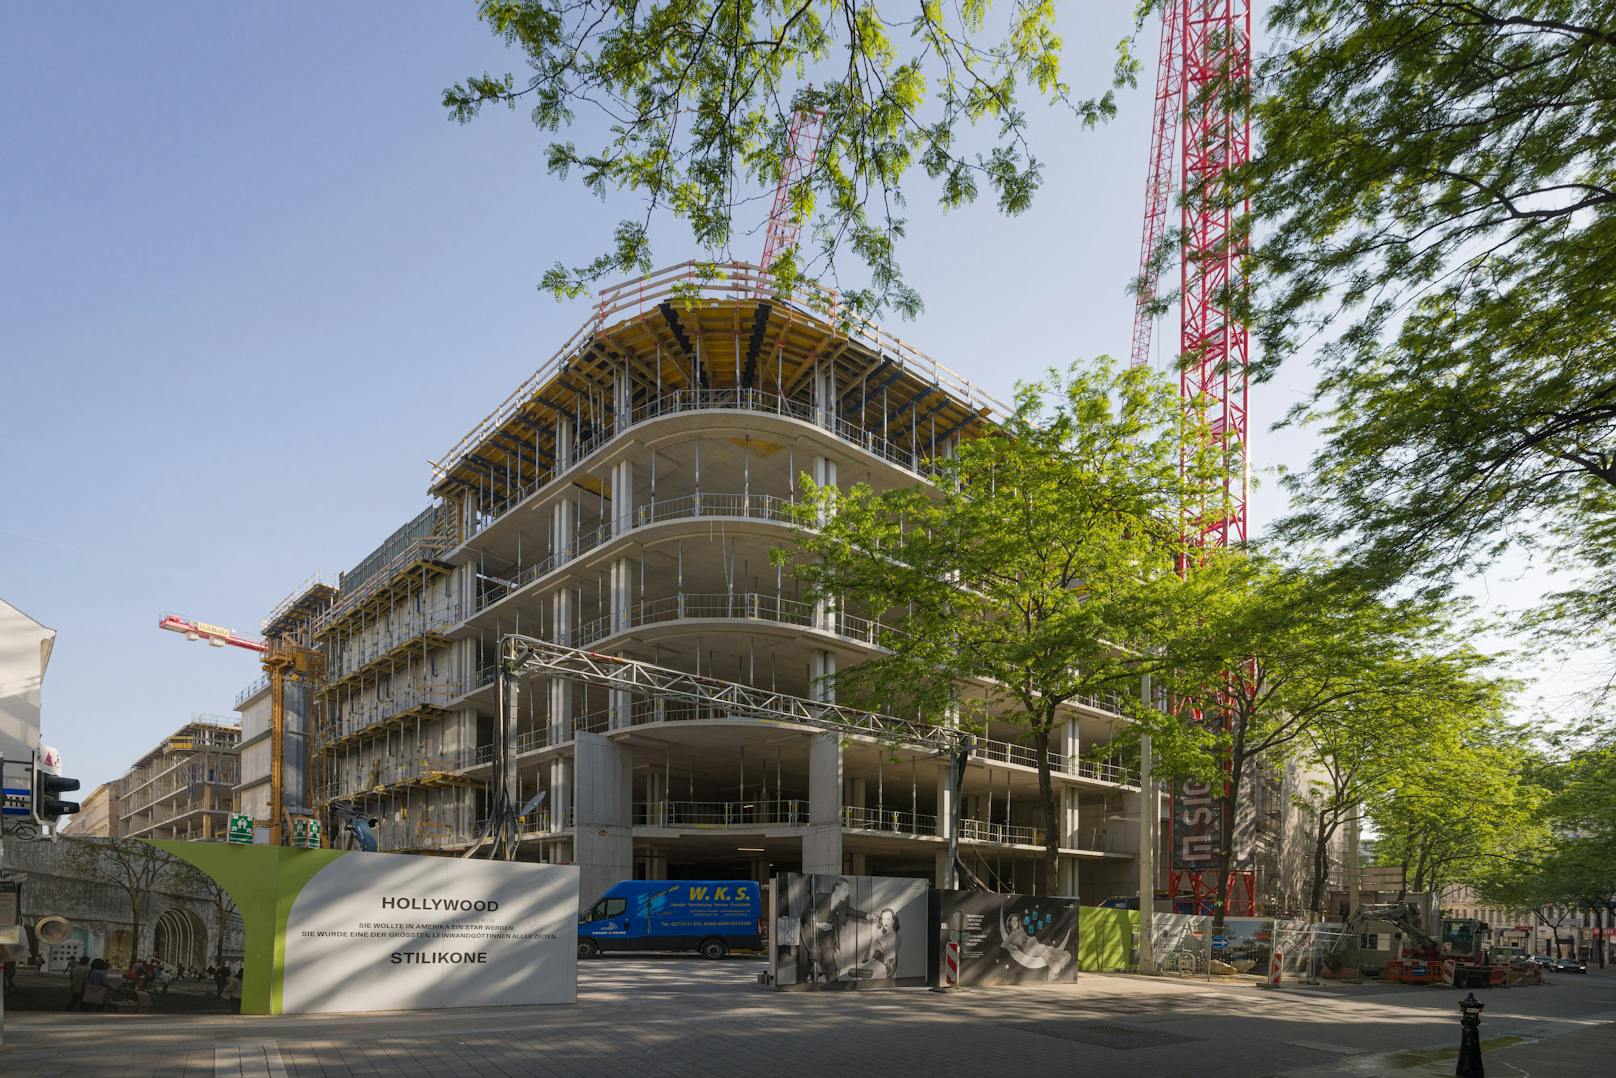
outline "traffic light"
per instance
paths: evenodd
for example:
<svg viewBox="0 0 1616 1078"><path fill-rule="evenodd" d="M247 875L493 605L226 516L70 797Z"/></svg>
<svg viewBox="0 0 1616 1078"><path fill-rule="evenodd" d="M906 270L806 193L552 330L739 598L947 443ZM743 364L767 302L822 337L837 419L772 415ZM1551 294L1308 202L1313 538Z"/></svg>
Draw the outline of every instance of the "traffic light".
<svg viewBox="0 0 1616 1078"><path fill-rule="evenodd" d="M75 778L68 778L49 773L41 768L36 768L35 810L38 819L54 828L61 817L76 814L80 811L80 803L62 800L57 795L79 790L81 782Z"/></svg>

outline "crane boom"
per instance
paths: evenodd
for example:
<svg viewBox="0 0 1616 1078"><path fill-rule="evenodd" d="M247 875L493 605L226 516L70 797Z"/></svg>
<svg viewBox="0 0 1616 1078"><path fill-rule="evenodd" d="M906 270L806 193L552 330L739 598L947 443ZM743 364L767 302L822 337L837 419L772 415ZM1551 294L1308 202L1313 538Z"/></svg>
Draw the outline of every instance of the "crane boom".
<svg viewBox="0 0 1616 1078"><path fill-rule="evenodd" d="M240 636L227 628L188 619L178 614L169 613L161 615L158 628L183 634L190 640L206 639L213 646L231 646L263 654L269 649L262 639Z"/></svg>
<svg viewBox="0 0 1616 1078"><path fill-rule="evenodd" d="M816 158L825 115L825 111L803 107L794 112L788 132L786 157L775 193L759 267L766 274L780 251L796 246L802 222L791 206L791 190L811 174Z"/></svg>

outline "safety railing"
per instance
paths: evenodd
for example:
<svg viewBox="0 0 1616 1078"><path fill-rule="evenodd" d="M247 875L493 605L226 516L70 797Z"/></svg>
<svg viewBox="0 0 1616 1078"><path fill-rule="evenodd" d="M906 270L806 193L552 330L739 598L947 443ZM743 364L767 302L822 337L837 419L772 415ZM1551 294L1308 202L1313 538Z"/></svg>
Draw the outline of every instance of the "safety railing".
<svg viewBox="0 0 1616 1078"><path fill-rule="evenodd" d="M806 826L808 822L808 802L804 800L790 800L727 802L667 801L634 803L632 820L635 826L671 828L727 828L767 826Z"/></svg>
<svg viewBox="0 0 1616 1078"><path fill-rule="evenodd" d="M367 633L359 639L337 647L337 655L328 668L328 681L336 682L358 673L371 664L453 623L456 619L456 612L452 607L445 606L418 613L414 612L386 630Z"/></svg>
<svg viewBox="0 0 1616 1078"><path fill-rule="evenodd" d="M406 713L419 709L424 712L437 710L446 706L452 694L447 687L436 687L424 689L395 687L391 696L379 701L366 701L362 703L344 701L338 714L329 727L327 741L333 741L357 735Z"/></svg>
<svg viewBox="0 0 1616 1078"><path fill-rule="evenodd" d="M898 810L857 806L843 806L841 810L841 824L843 828L900 834L934 836L938 834L938 821L935 815Z"/></svg>
<svg viewBox="0 0 1616 1078"><path fill-rule="evenodd" d="M741 493L698 492L678 498L666 499L636 507L630 529L681 519L720 517L788 522L790 501L770 495ZM508 577L482 577L478 591L472 598L472 612L484 610L537 580L622 534L613 522L608 522L577 536L564 548L539 561L523 567Z"/></svg>
<svg viewBox="0 0 1616 1078"><path fill-rule="evenodd" d="M960 819L960 841L1001 844L1042 846L1043 842L1043 830L1038 828L971 819Z"/></svg>
<svg viewBox="0 0 1616 1078"><path fill-rule="evenodd" d="M269 685L269 678L266 674L259 677L238 693L235 699L235 707L238 711L248 699L268 689Z"/></svg>
<svg viewBox="0 0 1616 1078"><path fill-rule="evenodd" d="M732 593L684 593L632 604L618 613L605 615L582 624L573 642L574 646L586 647L611 635L647 625L685 619L732 619L769 621L822 630L870 644L876 644L880 626L875 621L835 609L764 593L736 592Z"/></svg>
<svg viewBox="0 0 1616 1078"><path fill-rule="evenodd" d="M663 418L699 411L740 411L798 420L817 426L845 442L916 475L931 478L937 474L937 467L924 455L907 446L830 413L814 404L756 389L689 389L671 391L633 409L624 425L605 427L579 440L572 460L546 470L524 483L515 484L505 495L491 498L486 495L477 503L467 538L474 537L612 441L638 425Z"/></svg>
<svg viewBox="0 0 1616 1078"><path fill-rule="evenodd" d="M1009 408L936 360L866 318L846 318L839 293L802 280L786 291L769 272L747 263L708 264L691 261L664 268L601 290L589 318L566 340L554 354L433 465L435 477L445 475L502 427L555 377L576 352L584 348L609 323L635 317L667 301L686 303L702 300L752 300L761 295L826 325L828 329L889 359L916 378L944 390L970 410L1007 417Z"/></svg>

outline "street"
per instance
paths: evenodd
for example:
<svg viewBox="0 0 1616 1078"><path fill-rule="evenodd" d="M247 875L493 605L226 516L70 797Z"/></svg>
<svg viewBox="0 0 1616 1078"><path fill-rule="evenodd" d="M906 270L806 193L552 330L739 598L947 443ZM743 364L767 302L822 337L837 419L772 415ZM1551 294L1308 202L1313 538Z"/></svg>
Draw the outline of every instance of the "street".
<svg viewBox="0 0 1616 1078"><path fill-rule="evenodd" d="M703 1075L751 1078L763 1071L863 1074L1016 1076L1084 1072L1229 1078L1452 1074L1459 1031L1456 990L1373 985L1269 990L1251 985L1084 973L1076 987L1053 989L975 989L946 995L909 989L859 993L777 993L756 985L762 961L622 958L580 963L578 1005L358 1015L252 1017L30 1013L9 1015L0 1070L32 1076L161 1075L297 1076L399 1075ZM1616 1043L1616 973L1559 977L1544 986L1482 992L1488 1075L1574 1077L1608 1074Z"/></svg>

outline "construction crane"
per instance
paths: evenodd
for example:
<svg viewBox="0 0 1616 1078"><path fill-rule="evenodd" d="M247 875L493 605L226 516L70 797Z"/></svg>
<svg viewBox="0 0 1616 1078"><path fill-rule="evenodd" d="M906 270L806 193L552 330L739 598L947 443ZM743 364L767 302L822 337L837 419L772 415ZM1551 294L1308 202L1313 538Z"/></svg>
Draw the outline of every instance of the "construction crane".
<svg viewBox="0 0 1616 1078"><path fill-rule="evenodd" d="M1243 543L1248 537L1249 444L1248 439L1248 330L1238 311L1245 294L1244 263L1247 251L1243 220L1250 206L1233 196L1232 182L1250 155L1250 115L1244 104L1252 66L1252 20L1250 0L1164 0L1131 355L1133 364L1148 364L1157 291L1158 247L1164 236L1174 184L1175 147L1180 199L1180 334L1178 358L1181 399L1204 419L1211 450L1222 464L1219 484L1203 493L1200 503L1184 522L1188 539L1204 548ZM1175 900L1183 887L1191 894L1196 913L1218 891L1217 873L1189 860L1178 834L1181 790L1173 790L1174 861L1169 870L1169 889ZM1240 912L1255 914L1255 873L1232 872L1224 894L1232 898L1236 877L1246 889Z"/></svg>
<svg viewBox="0 0 1616 1078"><path fill-rule="evenodd" d="M258 653L271 691L271 778L269 840L271 845L280 845L285 834L286 806L284 791L283 757L286 731L285 710L286 689L289 682L314 679L320 675L320 655L288 640L277 638L267 641L238 635L228 628L190 619L175 613L166 613L160 616L158 628L182 634L190 641L205 640L214 647L231 646Z"/></svg>
<svg viewBox="0 0 1616 1078"><path fill-rule="evenodd" d="M189 641L207 640L212 647L232 646L262 654L270 650L263 640L239 636L229 629L207 623L193 621L175 613L166 613L160 616L159 628L183 634Z"/></svg>
<svg viewBox="0 0 1616 1078"><path fill-rule="evenodd" d="M803 222L791 207L791 191L811 174L816 158L825 115L824 110L801 107L793 113L787 136L787 153L775 193L759 267L760 277L767 274L777 256L785 250L796 246Z"/></svg>

